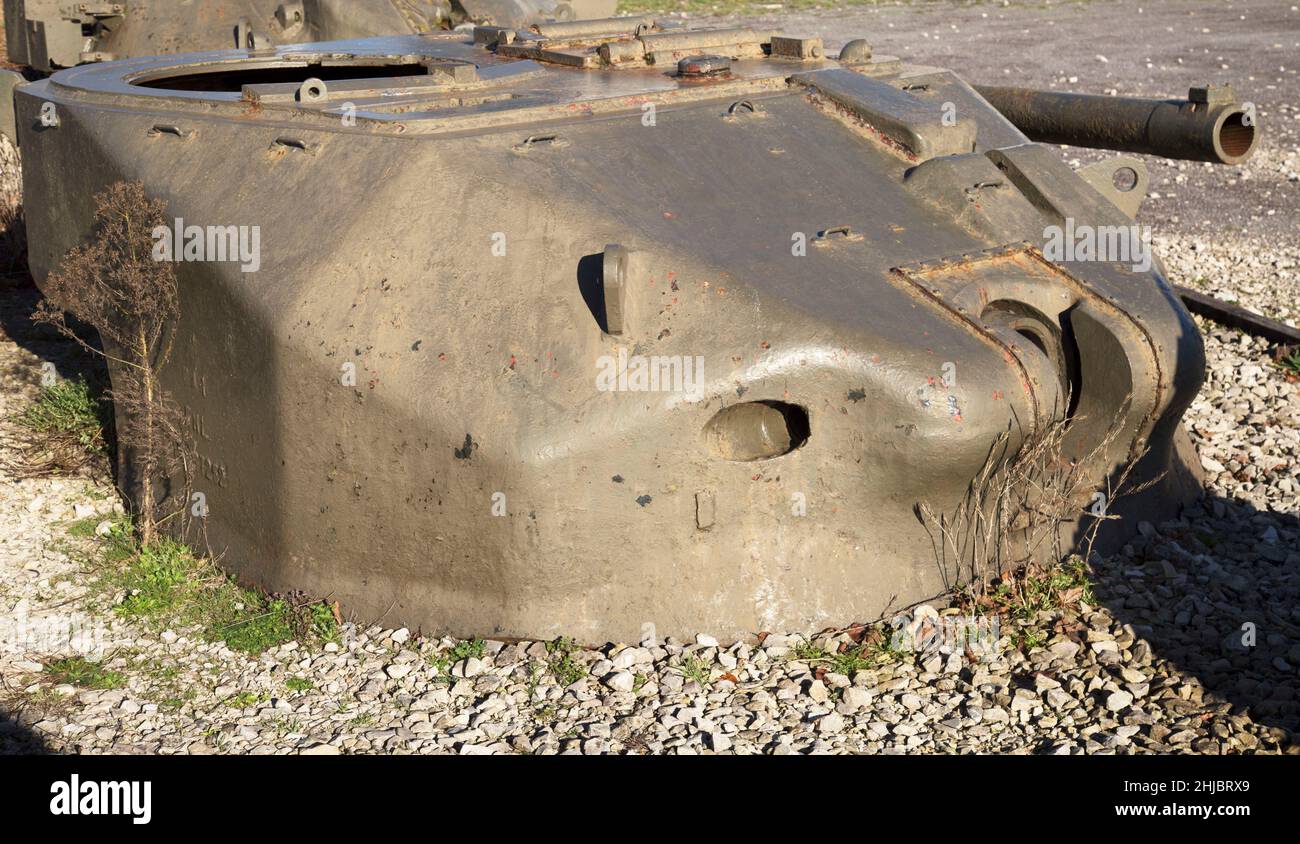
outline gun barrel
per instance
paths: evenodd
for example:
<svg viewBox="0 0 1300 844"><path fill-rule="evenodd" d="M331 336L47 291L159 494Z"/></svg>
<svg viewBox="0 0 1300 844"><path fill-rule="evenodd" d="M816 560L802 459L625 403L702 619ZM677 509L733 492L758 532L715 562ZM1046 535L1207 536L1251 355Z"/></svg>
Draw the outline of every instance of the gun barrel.
<svg viewBox="0 0 1300 844"><path fill-rule="evenodd" d="M1239 164L1249 158L1258 143L1254 111L1250 104L1237 102L1229 87L1212 86L1191 89L1188 100L1167 100L1074 94L1015 87L975 86L979 94L1033 141L1155 155L1168 158Z"/></svg>

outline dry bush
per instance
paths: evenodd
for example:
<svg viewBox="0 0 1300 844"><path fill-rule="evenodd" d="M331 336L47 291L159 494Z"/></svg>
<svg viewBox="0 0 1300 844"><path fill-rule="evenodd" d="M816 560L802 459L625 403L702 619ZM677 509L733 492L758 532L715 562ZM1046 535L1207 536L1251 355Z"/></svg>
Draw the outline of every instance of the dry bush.
<svg viewBox="0 0 1300 844"><path fill-rule="evenodd" d="M0 280L0 287L20 283L26 279L26 239L22 213L22 182L21 159L17 150L7 137L0 136Z"/></svg>
<svg viewBox="0 0 1300 844"><path fill-rule="evenodd" d="M1102 478L1098 477L1120 432L1129 403L1126 398L1103 435L1086 454L1071 456L1067 447L1068 429L1083 418L1054 420L1033 430L1014 451L1011 428L999 435L959 505L952 513L936 513L929 503L919 503L915 510L934 542L936 559L948 588L967 589L975 596L985 596L994 577L1005 583L1015 581L1015 574L1057 566L1074 552L1089 560L1102 522L1120 518L1109 511L1117 499L1144 491L1159 481L1160 476L1133 486L1129 475L1144 453L1130 454L1126 461ZM1084 518L1092 519L1071 544L1064 537ZM1092 507L1097 492L1105 496L1103 506L1095 512Z"/></svg>
<svg viewBox="0 0 1300 844"><path fill-rule="evenodd" d="M117 182L96 196L96 232L87 242L72 249L42 286L45 299L31 318L49 324L93 354L107 358L113 375L112 388L107 395L117 409L117 440L133 476L122 481L128 500L134 501L141 542L152 543L161 519L159 487L180 471L188 484L190 462L183 430L183 414L161 385L160 374L170 356L179 307L177 280L173 263L154 260L154 228L165 225L165 202L147 197L141 182ZM90 345L67 321L67 314L97 331L102 346Z"/></svg>

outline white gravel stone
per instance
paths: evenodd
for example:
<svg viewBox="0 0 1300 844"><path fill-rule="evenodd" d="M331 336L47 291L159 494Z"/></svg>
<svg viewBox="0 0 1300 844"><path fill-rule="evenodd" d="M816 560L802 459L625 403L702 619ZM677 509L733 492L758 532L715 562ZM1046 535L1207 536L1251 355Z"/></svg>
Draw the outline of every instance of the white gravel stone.
<svg viewBox="0 0 1300 844"><path fill-rule="evenodd" d="M823 716L817 721L816 728L819 733L833 734L837 734L843 731L845 724L845 719L839 714L833 712Z"/></svg>
<svg viewBox="0 0 1300 844"><path fill-rule="evenodd" d="M617 671L605 676L602 683L614 691L629 692L633 691L635 683L635 678L632 673L625 671Z"/></svg>
<svg viewBox="0 0 1300 844"><path fill-rule="evenodd" d="M325 756L335 756L340 755L342 751L338 747L329 744L321 743L303 749L300 753L302 755Z"/></svg>
<svg viewBox="0 0 1300 844"><path fill-rule="evenodd" d="M851 714L859 712L870 705L874 696L870 690L854 686L843 689L837 710L844 714Z"/></svg>
<svg viewBox="0 0 1300 844"><path fill-rule="evenodd" d="M1110 711L1118 713L1128 708L1133 702L1133 695L1125 691L1118 691L1112 693L1107 697L1106 706Z"/></svg>

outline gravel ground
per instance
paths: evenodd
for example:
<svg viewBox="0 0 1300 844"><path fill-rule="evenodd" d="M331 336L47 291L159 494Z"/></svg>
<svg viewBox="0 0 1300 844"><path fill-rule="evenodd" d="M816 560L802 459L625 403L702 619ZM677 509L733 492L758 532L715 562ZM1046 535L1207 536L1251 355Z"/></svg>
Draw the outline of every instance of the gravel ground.
<svg viewBox="0 0 1300 844"><path fill-rule="evenodd" d="M1044 613L1026 623L1046 640L1020 649L1025 633L1008 620L981 661L945 646L844 675L805 658L800 637L775 634L722 649L703 633L695 642L651 642L575 651L566 667L541 643L488 642L444 673L437 660L457 643L345 625L340 643L320 646L289 644L255 658L205 641L193 630L150 631L93 607L82 559L96 539L71 539L66 523L115 511L106 477L18 480L0 471L0 752L225 753L951 753L1300 752L1300 724L1300 386L1273 365L1267 343L1206 324L1207 383L1185 419L1207 470L1207 498L1176 522L1147 526L1118 554L1095 563L1095 601L1067 613ZM1078 89L1167 94L1226 63L1241 89L1255 82L1262 112L1284 125L1244 169L1154 164L1156 196L1144 210L1172 276L1283 319L1300 318L1296 254L1297 176L1295 78L1283 55L1294 57L1298 16L1284 4L1144 3L1140 26L1116 27L1101 13L1119 6L1096 2L1026 9L942 4L793 16L784 29L867 33L881 50L970 70L975 80L997 79L1009 55L1025 84L1048 85L1078 74ZM36 292L0 280L0 462L13 448L10 416L36 397L42 364L52 360L65 375L85 366L66 346L26 323ZM124 677L124 687L104 691L54 684L43 668L50 659L81 649ZM814 638L829 653L862 634L851 630ZM916 625L934 620L927 608L917 610Z"/></svg>

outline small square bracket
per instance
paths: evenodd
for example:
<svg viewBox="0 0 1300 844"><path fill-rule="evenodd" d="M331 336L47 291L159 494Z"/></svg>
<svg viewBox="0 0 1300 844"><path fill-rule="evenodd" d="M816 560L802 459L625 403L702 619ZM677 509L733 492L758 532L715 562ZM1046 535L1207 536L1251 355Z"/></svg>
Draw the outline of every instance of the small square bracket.
<svg viewBox="0 0 1300 844"><path fill-rule="evenodd" d="M820 37L806 38L797 38L773 35L771 39L771 56L778 58L787 58L803 60L818 60L826 57L823 42Z"/></svg>

